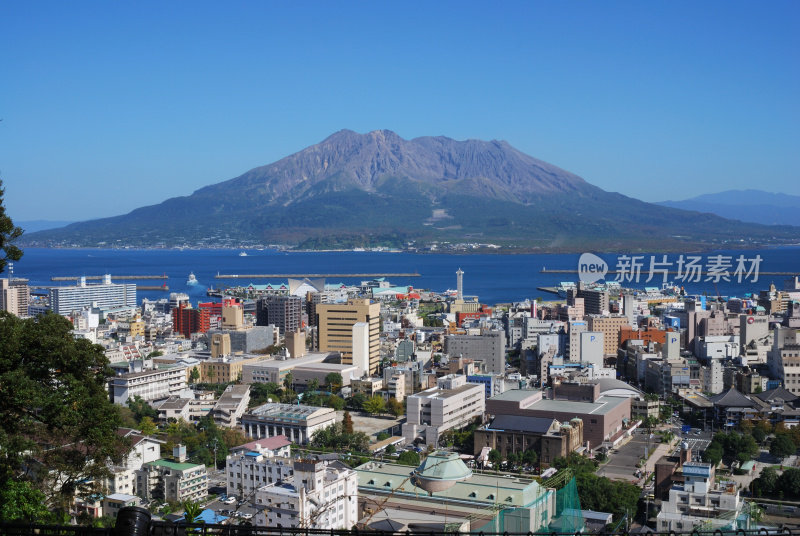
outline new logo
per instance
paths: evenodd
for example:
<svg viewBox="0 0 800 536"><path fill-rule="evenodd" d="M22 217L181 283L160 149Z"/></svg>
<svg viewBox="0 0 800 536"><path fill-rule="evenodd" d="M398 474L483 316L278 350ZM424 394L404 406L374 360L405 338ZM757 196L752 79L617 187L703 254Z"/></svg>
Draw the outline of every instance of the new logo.
<svg viewBox="0 0 800 536"><path fill-rule="evenodd" d="M608 265L603 259L591 253L585 253L580 256L578 266L578 273L580 281L588 284L596 282L604 278L608 271Z"/></svg>

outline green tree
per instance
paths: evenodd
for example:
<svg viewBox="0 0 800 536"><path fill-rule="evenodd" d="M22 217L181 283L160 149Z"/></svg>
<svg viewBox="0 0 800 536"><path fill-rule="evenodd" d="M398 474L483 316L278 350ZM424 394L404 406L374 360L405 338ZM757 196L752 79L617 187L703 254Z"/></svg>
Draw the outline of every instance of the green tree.
<svg viewBox="0 0 800 536"><path fill-rule="evenodd" d="M284 389L288 390L292 390L293 388L293 374L289 371L284 378L283 383Z"/></svg>
<svg viewBox="0 0 800 536"><path fill-rule="evenodd" d="M386 405L388 410L392 415L396 417L400 417L401 415L405 414L405 409L404 405L395 398L394 397L390 397Z"/></svg>
<svg viewBox="0 0 800 536"><path fill-rule="evenodd" d="M751 483L751 490L756 497L768 496L773 494L776 490L778 482L778 475L776 469L771 466L766 466L761 472L758 478Z"/></svg>
<svg viewBox="0 0 800 536"><path fill-rule="evenodd" d="M784 492L785 497L795 499L800 498L800 469L792 468L788 468L779 476L776 488Z"/></svg>
<svg viewBox="0 0 800 536"><path fill-rule="evenodd" d="M531 449L524 452L522 456L522 462L528 465L535 465L538 461L538 455L536 451Z"/></svg>
<svg viewBox="0 0 800 536"><path fill-rule="evenodd" d="M200 378L200 373L198 369L198 367L193 367L191 371L190 370L189 380L191 384L195 384Z"/></svg>
<svg viewBox="0 0 800 536"><path fill-rule="evenodd" d="M72 324L61 316L50 314L24 320L0 311L0 398L4 402L0 420L0 489L5 489L11 482L28 480L45 494L45 506L66 509L80 483L88 481L99 482L109 474L108 461L118 461L131 445L117 434L120 418L119 411L109 400L105 381L112 374L102 348L84 339L76 340L72 335ZM41 466L46 470L30 471Z"/></svg>
<svg viewBox="0 0 800 536"><path fill-rule="evenodd" d="M254 407L266 403L269 398L275 399L279 398L278 394L280 387L277 383L271 382L265 383L257 383L251 384L250 399L249 407Z"/></svg>
<svg viewBox="0 0 800 536"><path fill-rule="evenodd" d="M203 508L201 504L196 502L186 500L188 501L183 502L182 505L184 512L184 517L187 523L195 523L199 522L197 519L203 511Z"/></svg>
<svg viewBox="0 0 800 536"><path fill-rule="evenodd" d="M344 399L336 395L330 395L326 400L327 406L332 408L336 411L340 411L345 408L345 403Z"/></svg>
<svg viewBox="0 0 800 536"><path fill-rule="evenodd" d="M137 394L133 399L129 398L127 402L127 406L133 413L135 419L139 423L145 416L155 420L158 416L158 411L153 408Z"/></svg>
<svg viewBox="0 0 800 536"><path fill-rule="evenodd" d="M155 350L157 351L150 352L147 356L148 359L156 357L160 357L164 355L163 351L159 350Z"/></svg>
<svg viewBox="0 0 800 536"><path fill-rule="evenodd" d="M352 434L353 432L353 423L352 418L349 412L345 410L342 423L345 433Z"/></svg>
<svg viewBox="0 0 800 536"><path fill-rule="evenodd" d="M8 522L12 521L34 523L44 523L50 520L51 514L45 505L46 499L45 495L26 481L12 481L6 483L0 490L0 520Z"/></svg>
<svg viewBox="0 0 800 536"><path fill-rule="evenodd" d="M396 448L394 444L390 444L385 448L385 452L388 454L393 454L396 452Z"/></svg>
<svg viewBox="0 0 800 536"><path fill-rule="evenodd" d="M779 434L771 441L769 453L779 458L784 458L796 453L797 447L789 434Z"/></svg>
<svg viewBox="0 0 800 536"><path fill-rule="evenodd" d="M701 455L704 461L713 465L719 464L723 457L724 452L722 447L720 444L716 444L712 442Z"/></svg>
<svg viewBox="0 0 800 536"><path fill-rule="evenodd" d="M363 407L364 411L365 411L371 415L382 414L385 410L385 402L383 398L378 395L374 395L365 402L364 401Z"/></svg>
<svg viewBox="0 0 800 536"><path fill-rule="evenodd" d="M363 404L367 401L367 397L362 393L357 393L348 399L347 406L355 410L359 411L363 410Z"/></svg>
<svg viewBox="0 0 800 536"><path fill-rule="evenodd" d="M4 271L7 261L18 261L22 256L22 251L14 245L15 241L22 236L23 232L21 228L15 226L9 216L7 216L3 202L4 194L4 190L2 180L0 180L0 251L3 251L0 255L0 274Z"/></svg>
<svg viewBox="0 0 800 536"><path fill-rule="evenodd" d="M331 391L334 392L338 391L341 387L343 383L343 379L340 373L331 372L325 376L325 381Z"/></svg>
<svg viewBox="0 0 800 536"><path fill-rule="evenodd" d="M381 432L376 435L376 440L378 441L382 441L387 439L390 437L388 433L382 432Z"/></svg>
<svg viewBox="0 0 800 536"><path fill-rule="evenodd" d="M154 435L158 430L156 425L153 420L150 416L143 417L139 423L139 430L145 435Z"/></svg>
<svg viewBox="0 0 800 536"><path fill-rule="evenodd" d="M407 465L417 467L420 463L420 457L418 453L414 451L410 450L406 450L401 453L398 457L397 462L402 465Z"/></svg>
<svg viewBox="0 0 800 536"><path fill-rule="evenodd" d="M313 393L317 392L319 390L320 386L319 381L315 378L312 379L312 380L308 382L306 389L306 392Z"/></svg>
<svg viewBox="0 0 800 536"><path fill-rule="evenodd" d="M501 453L496 449L491 449L488 455L488 459L494 468L498 468L503 459Z"/></svg>

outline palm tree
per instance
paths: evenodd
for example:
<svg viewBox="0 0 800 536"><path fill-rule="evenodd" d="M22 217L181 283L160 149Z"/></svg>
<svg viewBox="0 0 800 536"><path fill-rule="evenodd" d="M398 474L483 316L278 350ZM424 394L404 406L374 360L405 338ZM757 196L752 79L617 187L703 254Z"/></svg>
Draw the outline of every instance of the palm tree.
<svg viewBox="0 0 800 536"><path fill-rule="evenodd" d="M197 519L203 511L201 504L193 501L188 500L183 502L182 507L183 505L185 519L187 523L198 523L203 521L197 521Z"/></svg>

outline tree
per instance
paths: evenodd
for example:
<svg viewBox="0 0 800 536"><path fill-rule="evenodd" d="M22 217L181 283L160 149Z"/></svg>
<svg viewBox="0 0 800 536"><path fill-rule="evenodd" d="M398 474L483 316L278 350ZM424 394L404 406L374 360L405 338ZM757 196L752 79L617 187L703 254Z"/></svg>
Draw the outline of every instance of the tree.
<svg viewBox="0 0 800 536"><path fill-rule="evenodd" d="M776 488L782 490L787 498L800 498L800 469L792 468L788 468L779 476Z"/></svg>
<svg viewBox="0 0 800 536"><path fill-rule="evenodd" d="M6 215L5 208L3 203L4 191L2 180L0 180L0 251L3 251L0 255L0 274L4 271L7 261L19 261L23 253L18 247L14 246L14 241L21 237L23 233L22 229L14 225L10 217Z"/></svg>
<svg viewBox="0 0 800 536"><path fill-rule="evenodd" d="M283 385L286 390L292 390L293 386L293 376L291 372L290 372L285 375L283 382Z"/></svg>
<svg viewBox="0 0 800 536"><path fill-rule="evenodd" d="M197 519L203 511L203 508L201 504L196 502L187 500L188 501L183 502L182 506L184 510L184 517L187 523L198 523Z"/></svg>
<svg viewBox="0 0 800 536"><path fill-rule="evenodd" d="M133 399L129 398L127 404L133 413L135 419L140 422L145 417L149 417L152 419L158 418L158 411L153 408L137 394Z"/></svg>
<svg viewBox="0 0 800 536"><path fill-rule="evenodd" d="M193 384L197 382L200 378L200 373L198 369L198 367L193 367L190 373L189 378L190 383Z"/></svg>
<svg viewBox="0 0 800 536"><path fill-rule="evenodd" d="M396 417L399 417L405 413L405 409L404 405L395 398L394 397L390 397L387 403L387 408L390 413Z"/></svg>
<svg viewBox="0 0 800 536"><path fill-rule="evenodd" d="M797 447L791 437L787 434L779 434L771 441L769 453L779 458L784 458L794 454L797 449Z"/></svg>
<svg viewBox="0 0 800 536"><path fill-rule="evenodd" d="M142 418L139 424L139 429L143 434L148 436L153 435L158 431L157 427L153 420L150 416L146 416Z"/></svg>
<svg viewBox="0 0 800 536"><path fill-rule="evenodd" d="M84 339L76 340L72 335L72 324L61 316L50 314L24 320L0 311L0 399L4 402L0 420L0 490L8 487L11 482L27 481L42 491L46 498L45 504L52 508L66 508L79 484L90 481L99 483L109 474L108 462L119 462L130 447L129 442L117 434L120 418L119 411L109 400L105 380L113 375L102 348Z"/></svg>
<svg viewBox="0 0 800 536"><path fill-rule="evenodd" d="M390 444L385 448L385 452L388 454L393 454L396 452L396 448L394 444Z"/></svg>
<svg viewBox="0 0 800 536"><path fill-rule="evenodd" d="M43 523L50 520L50 513L45 504L45 495L26 481L9 481L0 491L0 520L7 522L12 521L34 523Z"/></svg>
<svg viewBox="0 0 800 536"><path fill-rule="evenodd" d="M387 439L390 437L388 433L382 432L381 432L376 435L376 440L378 441L382 441Z"/></svg>
<svg viewBox="0 0 800 536"><path fill-rule="evenodd" d="M306 392L311 393L315 393L320 390L319 389L320 385L318 380L315 378L308 382L306 389Z"/></svg>
<svg viewBox="0 0 800 536"><path fill-rule="evenodd" d="M332 372L327 374L325 378L326 383L332 392L338 391L342 387L343 381L341 374Z"/></svg>
<svg viewBox="0 0 800 536"><path fill-rule="evenodd" d="M419 466L420 462L420 457L418 453L414 451L410 450L406 450L401 453L398 457L397 462L402 465Z"/></svg>
<svg viewBox="0 0 800 536"><path fill-rule="evenodd" d="M502 461L502 456L500 452L496 449L491 449L488 455L488 459L492 466L496 468L499 466Z"/></svg>
<svg viewBox="0 0 800 536"><path fill-rule="evenodd" d="M363 407L364 411L365 411L371 415L382 414L385 410L385 402L383 398L378 395L374 395L365 402L364 401Z"/></svg>
<svg viewBox="0 0 800 536"><path fill-rule="evenodd" d="M344 399L336 395L332 395L327 398L327 406L332 408L336 411L340 411L345 408L345 403Z"/></svg>
<svg viewBox="0 0 800 536"><path fill-rule="evenodd" d="M363 410L363 406L367 399L363 393L357 393L348 399L347 406L355 410L359 411Z"/></svg>
<svg viewBox="0 0 800 536"><path fill-rule="evenodd" d="M522 462L528 465L535 465L538 460L538 455L536 451L531 449L524 452L522 456Z"/></svg>
<svg viewBox="0 0 800 536"><path fill-rule="evenodd" d="M349 412L345 410L342 423L345 433L352 434L353 432L353 423L352 418Z"/></svg>

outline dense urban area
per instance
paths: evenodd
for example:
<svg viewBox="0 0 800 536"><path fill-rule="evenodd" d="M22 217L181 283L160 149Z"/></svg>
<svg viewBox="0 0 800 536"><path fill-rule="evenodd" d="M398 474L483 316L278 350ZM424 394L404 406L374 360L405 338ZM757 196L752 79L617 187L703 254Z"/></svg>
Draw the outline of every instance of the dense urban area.
<svg viewBox="0 0 800 536"><path fill-rule="evenodd" d="M800 335L800 279L740 297L688 296L678 287L631 289L616 283L563 283L547 298L489 305L465 293L465 274L455 266L452 291L425 291L378 278L351 285L307 278L227 288L194 303L182 292L159 300L137 299L137 286L106 277L32 292L27 280L10 276L0 284L0 361L2 402L0 518L7 520L112 525L121 508L139 505L165 521L282 527L403 531L570 532L646 527L660 531L750 529L796 521L800 507Z"/></svg>

